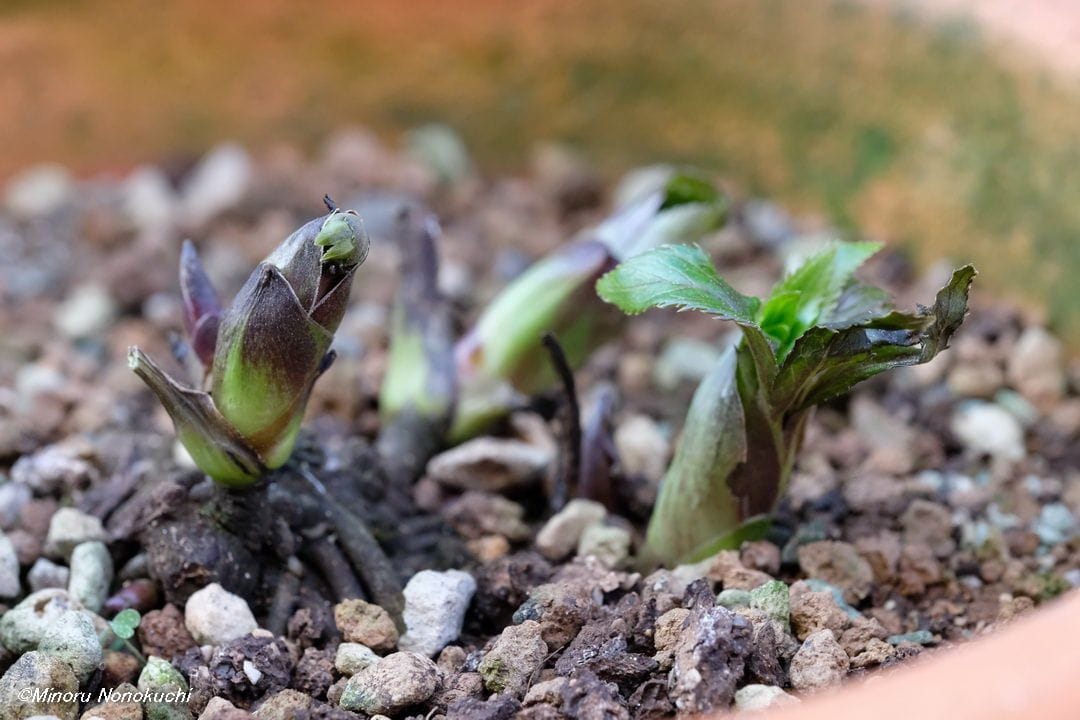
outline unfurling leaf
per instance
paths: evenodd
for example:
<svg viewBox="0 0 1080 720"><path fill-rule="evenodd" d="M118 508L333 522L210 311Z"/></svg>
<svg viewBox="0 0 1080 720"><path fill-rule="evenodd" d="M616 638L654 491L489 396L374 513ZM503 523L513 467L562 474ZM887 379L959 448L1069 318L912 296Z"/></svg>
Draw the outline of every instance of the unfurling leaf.
<svg viewBox="0 0 1080 720"><path fill-rule="evenodd" d="M167 377L138 347L129 350L129 365L152 389L172 417L180 439L200 469L223 485L244 486L256 481L267 471L282 466L291 454L313 383L332 361L331 342L344 313L355 269L366 257L370 243L355 212L334 210L326 216L309 222L287 238L257 267L227 310L222 310L191 245L186 245L182 256L181 283L185 308L185 322L198 357L210 374L204 383L208 391L184 386Z"/></svg>
<svg viewBox="0 0 1080 720"><path fill-rule="evenodd" d="M539 343L545 332L556 334L571 366L576 368L590 353L614 334L619 317L597 298L593 288L597 279L620 262L665 243L692 242L722 225L726 215L726 201L711 183L690 175L680 174L667 178L662 186L620 207L598 226L585 230L570 244L560 247L515 279L486 307L471 330L457 344L455 354L458 371L458 405L449 437L457 442L475 434L503 415L525 396L551 388L555 379Z"/></svg>
<svg viewBox="0 0 1080 720"><path fill-rule="evenodd" d="M955 271L949 284L939 292L934 306L911 314L890 310L883 292L854 280L854 273L879 247L870 243L835 244L813 256L778 284L764 303L736 292L718 276L707 256L699 248L663 247L623 263L596 283L599 296L633 314L655 306L700 310L740 324L744 335L736 350L726 353L695 394L674 459L662 485L647 535L652 554L671 563L695 560L761 533L769 516L785 489L812 408L851 389L855 384L891 368L927 362L945 348L966 314L969 287L976 273L970 265Z"/></svg>

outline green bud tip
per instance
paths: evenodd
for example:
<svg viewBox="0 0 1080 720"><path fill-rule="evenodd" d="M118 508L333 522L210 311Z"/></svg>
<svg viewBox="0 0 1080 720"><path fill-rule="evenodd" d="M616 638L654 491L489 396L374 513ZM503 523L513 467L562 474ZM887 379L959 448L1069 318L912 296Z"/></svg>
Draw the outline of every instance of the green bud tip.
<svg viewBox="0 0 1080 720"><path fill-rule="evenodd" d="M316 246L323 248L321 259L322 264L335 263L351 267L359 264L365 259L369 245L359 215L353 211L334 210L326 219L314 240Z"/></svg>

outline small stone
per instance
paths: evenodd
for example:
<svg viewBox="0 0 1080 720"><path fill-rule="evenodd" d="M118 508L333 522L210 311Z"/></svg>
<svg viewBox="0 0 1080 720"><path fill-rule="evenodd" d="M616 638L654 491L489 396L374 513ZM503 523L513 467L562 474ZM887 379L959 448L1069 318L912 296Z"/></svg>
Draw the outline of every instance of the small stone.
<svg viewBox="0 0 1080 720"><path fill-rule="evenodd" d="M856 547L859 552L870 565L877 583L884 583L891 582L896 572L901 554L901 546L899 537L896 533L886 530L882 530L875 536L860 538L856 543Z"/></svg>
<svg viewBox="0 0 1080 720"><path fill-rule="evenodd" d="M1060 341L1042 327L1029 327L1022 333L1008 357L1007 376L1011 385L1026 398L1036 404L1051 403L1060 399L1064 394L1066 385L1064 348Z"/></svg>
<svg viewBox="0 0 1080 720"><path fill-rule="evenodd" d="M313 647L306 647L296 665L290 687L316 698L324 697L335 680L335 651L328 649L320 649Z"/></svg>
<svg viewBox="0 0 1080 720"><path fill-rule="evenodd" d="M779 572L781 564L780 548L772 542L764 541L752 541L744 543L740 550L740 562L745 567L771 575L775 575Z"/></svg>
<svg viewBox="0 0 1080 720"><path fill-rule="evenodd" d="M431 657L459 637L467 608L476 588L476 582L470 574L457 570L450 570L443 572L425 570L415 574L406 585L403 592L405 602L403 616L407 630L397 643L400 649L419 653Z"/></svg>
<svg viewBox="0 0 1080 720"><path fill-rule="evenodd" d="M483 681L478 672L460 672L449 676L445 675L443 685L429 703L436 706L448 708L466 699L482 699L485 695Z"/></svg>
<svg viewBox="0 0 1080 720"><path fill-rule="evenodd" d="M426 472L427 476L444 485L464 490L475 490L495 493L537 481L554 458L551 450L518 440L488 437L479 437L461 444L436 456L429 461Z"/></svg>
<svg viewBox="0 0 1080 720"><path fill-rule="evenodd" d="M1076 534L1078 527L1078 522L1076 517L1066 505L1061 503L1051 503L1043 506L1033 528L1041 543L1045 545L1055 545L1065 543Z"/></svg>
<svg viewBox="0 0 1080 720"><path fill-rule="evenodd" d="M479 697L463 697L450 704L447 709L446 720L512 720L523 705L518 699L505 694L494 694L485 701Z"/></svg>
<svg viewBox="0 0 1080 720"><path fill-rule="evenodd" d="M874 577L872 567L860 556L855 547L847 543L832 541L820 541L801 546L798 551L799 566L809 577L823 580L838 587L843 591L845 600L850 603L858 602L868 595L872 587Z"/></svg>
<svg viewBox="0 0 1080 720"><path fill-rule="evenodd" d="M563 559L576 548L585 529L602 521L606 515L606 510L603 505L594 501L581 499L572 499L565 507L550 518L536 536L536 547L538 552L546 558L554 561Z"/></svg>
<svg viewBox="0 0 1080 720"><path fill-rule="evenodd" d="M70 488L85 487L91 485L100 478L100 473L94 465L81 456L81 446L69 444L53 444L45 447L30 455L24 455L12 466L11 475L12 482L29 486L35 493L46 495ZM93 539L104 539L103 535L81 538L75 542Z"/></svg>
<svg viewBox="0 0 1080 720"><path fill-rule="evenodd" d="M740 589L749 591L772 580L771 576L759 570L749 568L744 566L741 561L739 551L725 550L705 561L705 573L711 580L720 581L725 589ZM676 568L676 572L681 572L681 568Z"/></svg>
<svg viewBox="0 0 1080 720"><path fill-rule="evenodd" d="M892 645L885 641L878 638L871 638L867 643L864 650L853 657L851 662L852 668L861 669L881 665L896 656L896 650Z"/></svg>
<svg viewBox="0 0 1080 720"><path fill-rule="evenodd" d="M62 612L52 620L42 634L36 649L63 660L73 671L80 684L87 681L98 668L104 658L101 642L93 622L88 614L84 612L71 610Z"/></svg>
<svg viewBox="0 0 1080 720"><path fill-rule="evenodd" d="M43 557L37 560L31 568L27 577L32 592L50 588L67 588L70 575L69 568L55 563Z"/></svg>
<svg viewBox="0 0 1080 720"><path fill-rule="evenodd" d="M795 635L799 640L804 640L810 635L823 629L827 629L840 633L848 624L849 618L829 592L814 591L804 582L797 582L789 589L790 613L791 624Z"/></svg>
<svg viewBox="0 0 1080 720"><path fill-rule="evenodd" d="M489 535L467 541L465 546L469 552L478 562L485 564L506 556L510 553L511 547L507 539L501 535Z"/></svg>
<svg viewBox="0 0 1080 720"><path fill-rule="evenodd" d="M740 689L734 694L735 710L739 712L756 712L771 708L799 704L800 700L784 691L781 687L757 684L751 684Z"/></svg>
<svg viewBox="0 0 1080 720"><path fill-rule="evenodd" d="M252 716L246 711L237 708L230 702L224 698L220 697L212 697L209 701L201 714L199 715L198 720L249 720Z"/></svg>
<svg viewBox="0 0 1080 720"><path fill-rule="evenodd" d="M583 720L629 720L629 715L618 692L618 686L614 683L608 683L601 680L591 671L582 669L575 673L562 689L561 715L556 713L555 718L568 717ZM529 709L534 711L550 706L539 704ZM542 715L529 715L532 719L550 717Z"/></svg>
<svg viewBox="0 0 1080 720"><path fill-rule="evenodd" d="M596 523L585 528L578 543L577 554L580 557L594 556L606 567L611 568L619 567L630 555L631 538L630 533L625 528L601 523Z"/></svg>
<svg viewBox="0 0 1080 720"><path fill-rule="evenodd" d="M439 654L436 663L443 675L448 676L462 671L468 659L468 655L462 647L452 645L444 648Z"/></svg>
<svg viewBox="0 0 1080 720"><path fill-rule="evenodd" d="M669 610L656 619L654 629L654 646L657 651L657 659L663 666L669 666L672 653L677 645L690 615L690 610L682 607L677 607Z"/></svg>
<svg viewBox="0 0 1080 720"><path fill-rule="evenodd" d="M185 608L185 626L199 645L219 646L254 631L258 626L250 609L244 599L227 591L215 582L191 594Z"/></svg>
<svg viewBox="0 0 1080 720"><path fill-rule="evenodd" d="M921 499L915 499L900 518L906 543L925 543L931 547L937 556L942 557L949 555L955 550L956 544L952 537L952 517L948 508L940 504Z"/></svg>
<svg viewBox="0 0 1080 720"><path fill-rule="evenodd" d="M727 706L732 702L738 681L743 675L751 643L751 625L746 619L714 604L711 592L704 581L696 581L697 589L692 586L688 593L696 592L685 627L674 648L672 667L668 682L669 695L680 713L702 713Z"/></svg>
<svg viewBox="0 0 1080 720"><path fill-rule="evenodd" d="M295 667L295 658L283 640L275 638L263 630L233 639L215 650L206 665L207 689L213 694L226 696L240 707L249 708L255 701L269 693L277 692L289 686ZM327 658L327 672L331 666L331 661ZM299 683L308 678L295 678Z"/></svg>
<svg viewBox="0 0 1080 720"><path fill-rule="evenodd" d="M305 694L292 689L284 689L270 696L254 711L253 715L261 720L293 720L303 714L313 705L314 699Z"/></svg>
<svg viewBox="0 0 1080 720"><path fill-rule="evenodd" d="M105 702L84 712L79 720L143 720L143 710L141 704L133 699L138 691L136 687L128 682L124 682L109 690Z"/></svg>
<svg viewBox="0 0 1080 720"><path fill-rule="evenodd" d="M68 590L72 597L81 603L91 612L100 612L108 594L114 571L112 559L105 544L99 541L83 542L76 546L71 554Z"/></svg>
<svg viewBox="0 0 1080 720"><path fill-rule="evenodd" d="M395 652L349 679L339 701L340 708L371 714L379 713L393 715L404 709L428 700L438 688L439 676L437 667L428 657L411 652Z"/></svg>
<svg viewBox="0 0 1080 720"><path fill-rule="evenodd" d="M905 643L920 645L930 645L936 642L935 636L928 630L918 630L912 632L888 636L887 641L890 645L896 646Z"/></svg>
<svg viewBox="0 0 1080 720"><path fill-rule="evenodd" d="M367 646L358 643L344 642L339 644L335 655L334 664L335 669L343 675L350 677L383 659Z"/></svg>
<svg viewBox="0 0 1080 720"><path fill-rule="evenodd" d="M668 391L676 389L681 383L696 383L701 381L717 363L721 350L717 344L694 339L677 337L668 341L662 349L654 365L653 371L656 384L662 389Z"/></svg>
<svg viewBox="0 0 1080 720"><path fill-rule="evenodd" d="M136 170L124 180L124 212L138 229L145 231L168 226L174 222L178 200L167 176L159 168L144 165Z"/></svg>
<svg viewBox="0 0 1080 720"><path fill-rule="evenodd" d="M523 696L537 670L541 667L547 656L548 647L542 638L540 624L532 620L527 620L521 624L506 627L485 655L478 668L486 688L491 692L508 694L519 698Z"/></svg>
<svg viewBox="0 0 1080 720"><path fill-rule="evenodd" d="M728 588L720 592L717 596L716 601L718 605L731 610L750 607L751 592L740 588Z"/></svg>
<svg viewBox="0 0 1080 720"><path fill-rule="evenodd" d="M187 690L187 684L182 675L168 662L155 656L147 658L147 662L139 676L137 684L138 689L142 691L156 691L177 688Z"/></svg>
<svg viewBox="0 0 1080 720"><path fill-rule="evenodd" d="M965 363L956 366L949 371L946 381L950 391L957 397L990 399L1003 387L1005 380L1005 374L997 363L992 361Z"/></svg>
<svg viewBox="0 0 1080 720"><path fill-rule="evenodd" d="M996 404L979 401L970 401L960 405L954 413L950 426L951 431L963 444L969 453L976 455L987 455L1009 461L1017 461L1025 457L1026 453L1023 430L1018 420L1009 412Z"/></svg>
<svg viewBox="0 0 1080 720"><path fill-rule="evenodd" d="M160 658L151 656L140 674L137 684L138 689L143 692L162 694L162 700L147 699L143 704L147 720L190 720L191 712L187 705L185 694L188 690L188 684L179 671L168 662ZM170 696L179 696L175 702L168 702L164 699Z"/></svg>
<svg viewBox="0 0 1080 720"><path fill-rule="evenodd" d="M4 202L5 209L13 216L19 219L26 220L43 217L61 208L70 202L74 194L75 184L69 172L63 166L52 164L43 164L31 168L12 178L5 187Z"/></svg>
<svg viewBox="0 0 1080 720"><path fill-rule="evenodd" d="M762 611L785 627L789 624L790 610L789 590L786 584L778 580L772 580L749 592L749 607Z"/></svg>
<svg viewBox="0 0 1080 720"><path fill-rule="evenodd" d="M640 476L654 483L659 482L666 471L670 452L670 442L657 423L646 415L633 415L620 422L614 433L614 440L621 468L624 474L631 476Z"/></svg>
<svg viewBox="0 0 1080 720"><path fill-rule="evenodd" d="M68 612L82 610L82 606L63 589L48 589L33 593L25 598L20 603L0 617L0 644L15 653L22 653L36 648L46 631L58 624L61 617Z"/></svg>
<svg viewBox="0 0 1080 720"><path fill-rule="evenodd" d="M78 712L78 701L73 696L79 689L79 683L69 666L60 659L38 651L32 651L24 654L6 671L0 681L0 720L20 720L37 716L54 716L63 720L75 720ZM56 700L45 699L34 701L32 690L39 690L50 693L60 693Z"/></svg>
<svg viewBox="0 0 1080 720"><path fill-rule="evenodd" d="M561 701L561 695L567 684L568 678L559 676L554 678L536 683L531 686L527 692L522 702L523 706L528 706L543 703L554 705L558 705Z"/></svg>
<svg viewBox="0 0 1080 720"><path fill-rule="evenodd" d="M94 541L105 542L108 538L100 520L96 517L82 512L74 508L66 507L57 510L51 518L43 551L52 558L67 559L78 544Z"/></svg>
<svg viewBox="0 0 1080 720"><path fill-rule="evenodd" d="M119 311L117 304L106 287L96 283L90 283L77 286L71 290L66 299L55 308L53 315L53 325L65 337L74 340L98 336L106 331Z"/></svg>
<svg viewBox="0 0 1080 720"><path fill-rule="evenodd" d="M12 481L5 482L0 474L0 530L9 530L15 527L19 520L22 508L32 499L32 492L26 484Z"/></svg>
<svg viewBox="0 0 1080 720"><path fill-rule="evenodd" d="M334 606L335 622L345 641L363 644L377 652L386 652L394 649L398 642L398 631L391 617L382 607L357 599L348 599Z"/></svg>
<svg viewBox="0 0 1080 720"><path fill-rule="evenodd" d="M514 622L518 623L530 620L539 621L542 639L551 651L558 650L575 638L586 621L594 612L596 604L589 589L577 584L567 583L545 583L534 588L527 599L513 615Z"/></svg>
<svg viewBox="0 0 1080 720"><path fill-rule="evenodd" d="M102 687L115 687L125 683L133 683L140 671L142 664L140 660L130 653L110 649L104 651L102 666Z"/></svg>
<svg viewBox="0 0 1080 720"><path fill-rule="evenodd" d="M184 224L194 227L200 227L222 212L238 204L247 192L253 174L252 163L246 151L238 145L229 143L218 146L202 158L181 187L180 207Z"/></svg>
<svg viewBox="0 0 1080 720"><path fill-rule="evenodd" d="M446 507L444 514L447 520L459 534L468 539L477 539L485 536L496 535L514 541L525 541L531 534L528 526L524 521L524 508L519 504L496 494L474 491L468 491L453 501Z"/></svg>
<svg viewBox="0 0 1080 720"><path fill-rule="evenodd" d="M866 618L860 617L852 620L851 626L840 635L839 642L849 656L853 658L864 651L870 644L872 640L882 641L890 634L877 618Z"/></svg>
<svg viewBox="0 0 1080 720"><path fill-rule="evenodd" d="M186 627L183 613L172 603L165 605L162 609L150 611L143 616L137 630L139 641L144 653L148 655L155 655L170 660L196 646L196 642Z"/></svg>
<svg viewBox="0 0 1080 720"><path fill-rule="evenodd" d="M806 692L814 691L840 683L849 670L850 664L849 658L837 641L832 631L826 628L813 633L807 637L792 659L789 670L791 684L795 689Z"/></svg>
<svg viewBox="0 0 1080 720"><path fill-rule="evenodd" d="M0 598L14 598L19 596L22 591L20 576L20 565L15 547L10 540L4 533L0 531Z"/></svg>

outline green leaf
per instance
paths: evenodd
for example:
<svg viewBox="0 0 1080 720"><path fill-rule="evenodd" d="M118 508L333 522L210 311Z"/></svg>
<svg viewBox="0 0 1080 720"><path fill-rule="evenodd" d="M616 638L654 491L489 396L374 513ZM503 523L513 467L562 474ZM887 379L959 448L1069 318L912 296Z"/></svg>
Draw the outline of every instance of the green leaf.
<svg viewBox="0 0 1080 720"><path fill-rule="evenodd" d="M623 262L597 282L596 289L602 298L630 314L638 314L649 308L674 307L699 310L742 323L753 324L759 301L755 298L740 294L720 277L705 252L697 246L671 245L657 248Z"/></svg>
<svg viewBox="0 0 1080 720"><path fill-rule="evenodd" d="M816 327L799 339L777 377L774 397L782 399L776 411L793 412L818 404L846 392L862 381L891 368L928 362L944 349L966 314L969 288L977 272L969 265L955 271L949 283L938 293L934 306L912 314L894 312L858 325L839 330L828 327Z"/></svg>
<svg viewBox="0 0 1080 720"><path fill-rule="evenodd" d="M141 621L141 615L137 610L129 608L121 611L110 621L110 626L114 634L118 637L124 640L128 640L133 637L136 629Z"/></svg>
<svg viewBox="0 0 1080 720"><path fill-rule="evenodd" d="M790 351L796 340L837 308L842 294L851 282L854 272L882 246L878 243L862 242L846 242L833 244L812 256L774 287L769 299L762 305L757 320L763 331L778 342L777 357L782 361Z"/></svg>

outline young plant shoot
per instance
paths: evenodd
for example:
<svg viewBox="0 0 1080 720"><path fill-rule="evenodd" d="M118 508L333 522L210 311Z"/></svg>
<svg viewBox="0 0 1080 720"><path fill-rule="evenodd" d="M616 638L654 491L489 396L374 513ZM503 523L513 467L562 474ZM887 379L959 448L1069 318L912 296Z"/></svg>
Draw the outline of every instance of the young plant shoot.
<svg viewBox="0 0 1080 720"><path fill-rule="evenodd" d="M129 365L157 395L173 420L179 438L199 468L219 484L244 488L285 463L292 452L312 385L334 360L330 344L345 312L354 272L366 257L371 245L356 212L335 210L300 227L259 264L227 310L223 308L190 242L183 244L180 273L185 324L191 343L186 365L194 367L197 387L189 387L170 378L136 346L129 349Z"/></svg>
<svg viewBox="0 0 1080 720"><path fill-rule="evenodd" d="M604 222L546 256L513 281L484 309L472 329L459 340L455 349L458 383L458 406L449 438L457 442L478 433L513 407L516 398L547 390L556 379L540 341L546 331L557 336L571 366L576 367L618 327L617 318L597 299L593 287L597 279L619 262L665 243L693 242L722 225L727 212L724 197L710 183L689 175L675 173L661 187L620 208Z"/></svg>
<svg viewBox="0 0 1080 720"><path fill-rule="evenodd" d="M742 295L720 278L707 255L697 246L664 246L631 258L601 278L596 285L599 296L632 315L657 306L699 310L740 325L743 339L724 354L695 392L673 460L662 483L648 529L647 548L656 559L671 563L694 561L762 535L772 511L785 490L810 412L815 406L890 368L928 362L944 349L966 315L969 286L977 272L969 265L956 270L931 307L908 314L890 309L885 292L854 279L854 271L881 247L876 243L836 243L814 255L779 282L765 300Z"/></svg>

